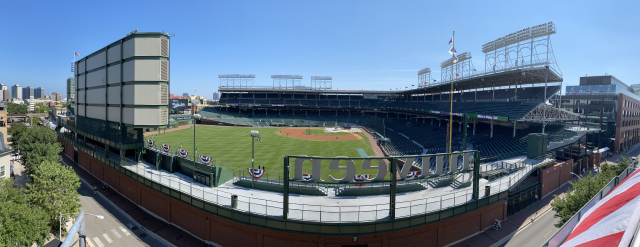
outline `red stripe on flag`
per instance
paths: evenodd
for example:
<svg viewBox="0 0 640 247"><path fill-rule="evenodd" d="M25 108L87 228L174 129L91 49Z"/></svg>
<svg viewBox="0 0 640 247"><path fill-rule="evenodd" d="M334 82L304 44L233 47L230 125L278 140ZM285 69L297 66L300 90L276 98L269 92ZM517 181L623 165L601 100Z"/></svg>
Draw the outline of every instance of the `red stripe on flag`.
<svg viewBox="0 0 640 247"><path fill-rule="evenodd" d="M637 170L628 176L622 181L610 192L608 193L611 193L615 191L622 185L630 178L634 176L639 172L640 172L640 169Z"/></svg>
<svg viewBox="0 0 640 247"><path fill-rule="evenodd" d="M619 244L623 236L625 231L624 231L617 233L606 236L578 245L575 246L577 247L617 247Z"/></svg>
<svg viewBox="0 0 640 247"><path fill-rule="evenodd" d="M601 205L596 209L574 229L570 236L569 236L565 242L568 241L584 232L607 216L614 212L625 205L630 201L634 199L640 195L640 183L637 183L622 193L617 195Z"/></svg>

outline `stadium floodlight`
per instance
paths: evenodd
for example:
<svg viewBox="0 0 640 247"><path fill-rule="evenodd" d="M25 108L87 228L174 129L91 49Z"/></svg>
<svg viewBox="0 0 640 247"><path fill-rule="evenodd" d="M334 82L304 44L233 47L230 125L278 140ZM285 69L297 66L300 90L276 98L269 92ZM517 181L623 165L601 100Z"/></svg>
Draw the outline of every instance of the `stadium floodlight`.
<svg viewBox="0 0 640 247"><path fill-rule="evenodd" d="M421 75L426 74L431 72L430 69L431 68L426 68L418 71L418 75Z"/></svg>
<svg viewBox="0 0 640 247"><path fill-rule="evenodd" d="M302 79L302 76L300 75L272 75L271 78L286 79Z"/></svg>
<svg viewBox="0 0 640 247"><path fill-rule="evenodd" d="M252 166L250 175L252 178L252 188L254 188L255 181L254 170L254 146L255 140L257 137L258 141L261 141L261 136L257 130L252 130L251 129L250 134L252 138Z"/></svg>
<svg viewBox="0 0 640 247"><path fill-rule="evenodd" d="M219 74L219 78L255 78L255 74Z"/></svg>
<svg viewBox="0 0 640 247"><path fill-rule="evenodd" d="M311 79L314 80L332 80L332 76L311 76Z"/></svg>
<svg viewBox="0 0 640 247"><path fill-rule="evenodd" d="M458 60L456 63L460 63L466 60L468 60L472 58L471 53L469 52L465 52L463 53L462 53L457 56ZM452 65L452 59L454 58L450 58L441 63L441 68L445 68Z"/></svg>
<svg viewBox="0 0 640 247"><path fill-rule="evenodd" d="M492 41L487 43L482 46L483 53L487 53L506 46L527 40L533 39L539 37L555 34L556 32L555 23L551 22L546 23L523 29Z"/></svg>

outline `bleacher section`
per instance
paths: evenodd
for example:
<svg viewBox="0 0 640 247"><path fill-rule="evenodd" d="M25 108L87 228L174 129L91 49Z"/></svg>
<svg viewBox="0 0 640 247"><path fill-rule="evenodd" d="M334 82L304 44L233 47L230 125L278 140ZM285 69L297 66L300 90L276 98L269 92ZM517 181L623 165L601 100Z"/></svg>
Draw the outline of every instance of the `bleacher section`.
<svg viewBox="0 0 640 247"><path fill-rule="evenodd" d="M257 93L253 94L247 93L221 93L220 104L270 105L280 105L326 107L388 108L427 110L450 112L449 96L441 95L437 97L425 96L416 96L409 98L404 102L378 101L364 100L363 96L357 95L329 95L297 94ZM516 89L498 89L494 91L485 91L458 93L454 94L455 102L453 112L458 113L470 113L497 116L503 116L518 120L544 101L544 87L518 88L516 101ZM547 97L559 92L560 86L549 86L547 90Z"/></svg>
<svg viewBox="0 0 640 247"><path fill-rule="evenodd" d="M200 113L203 117L236 125L265 126L340 126L346 125L363 127L372 133L377 133L390 139L390 143L381 143L382 147L388 155L408 155L446 153L446 123L439 126L435 120L432 126L430 121L423 123L383 116L376 117L369 114L352 116L344 112L326 112L307 114L301 112L296 114L290 111L272 112L256 111L254 116L249 116L250 112L242 113L236 108L222 108L208 107L202 109ZM485 160L500 159L521 155L526 152L528 133L541 133L541 127L531 127L524 130L517 130L513 138L513 127L494 125L493 137L491 137L490 125L482 122L476 126L476 135L471 134L471 128L468 132L468 143L475 149L481 151L481 158ZM535 103L505 102L498 104L485 102L481 107L488 107L480 112L488 114L504 111L514 114L523 114L522 105L535 105ZM555 142L575 136L576 132L564 129L564 125L548 125L544 131L549 135L549 140ZM462 143L462 134L459 130L459 123L455 122L453 127L452 144L453 151L461 151ZM469 107L478 107L476 103ZM430 165L436 165L433 159Z"/></svg>

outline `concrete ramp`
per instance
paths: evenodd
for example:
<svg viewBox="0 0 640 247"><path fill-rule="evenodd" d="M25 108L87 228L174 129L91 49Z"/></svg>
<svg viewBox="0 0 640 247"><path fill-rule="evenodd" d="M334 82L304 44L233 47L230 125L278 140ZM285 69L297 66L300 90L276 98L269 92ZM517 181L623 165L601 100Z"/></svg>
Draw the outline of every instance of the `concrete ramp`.
<svg viewBox="0 0 640 247"><path fill-rule="evenodd" d="M553 150L570 144L575 142L587 134L587 133L600 131L600 129L594 129L590 128L588 129L585 127L571 127L570 130L575 131L578 133L575 137L569 139L565 139L561 142L550 142L547 148L547 150Z"/></svg>

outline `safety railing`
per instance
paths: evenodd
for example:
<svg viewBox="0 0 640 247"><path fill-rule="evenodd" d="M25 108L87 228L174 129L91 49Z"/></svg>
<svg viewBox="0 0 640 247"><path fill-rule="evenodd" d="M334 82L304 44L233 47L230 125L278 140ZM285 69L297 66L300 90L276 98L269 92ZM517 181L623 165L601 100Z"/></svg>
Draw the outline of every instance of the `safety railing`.
<svg viewBox="0 0 640 247"><path fill-rule="evenodd" d="M544 247L557 247L563 244L568 237L579 222L584 214L589 210L603 198L607 196L618 184L634 172L638 167L638 159L640 159L640 155L634 160L631 165L624 170L619 176L615 177L606 185L567 222L553 235L541 246Z"/></svg>
<svg viewBox="0 0 640 247"><path fill-rule="evenodd" d="M175 192L186 194L195 199L223 207L258 215L278 218L282 218L283 206L282 201L237 195L237 200L233 200L234 194L222 190L218 188L212 188L199 183L195 183L192 178L185 175L175 173L171 174L161 170L156 170L154 166L144 163L137 163L131 158L120 159L115 153L111 153L109 158L104 158L104 150L96 147L74 141L70 135L60 135L60 137L74 144L79 150L116 169L135 180L148 185L151 181L161 186L153 188L176 197ZM289 210L288 219L293 220L327 223L342 223L373 222L388 218L389 212L389 204L385 203L362 205L346 205L338 206L317 204L289 203ZM472 202L472 189L468 188L443 195L404 201L399 196L396 208L396 219L421 215L440 211L463 205ZM503 179L494 181L488 184L491 189L490 195L495 195L508 189L510 185L508 181ZM480 191L481 199L484 198L484 186ZM167 187L168 191L161 187Z"/></svg>

